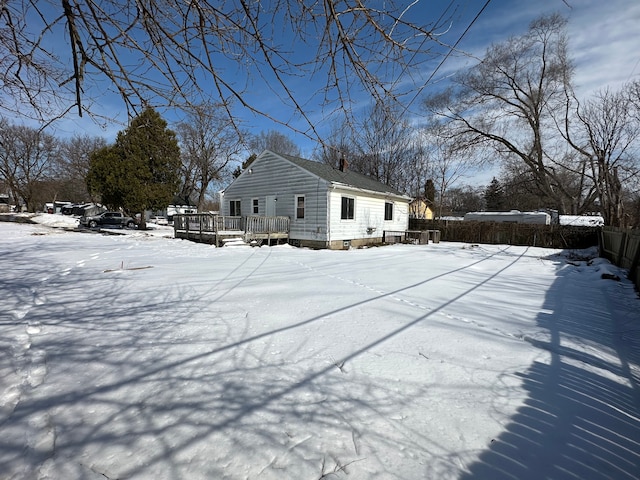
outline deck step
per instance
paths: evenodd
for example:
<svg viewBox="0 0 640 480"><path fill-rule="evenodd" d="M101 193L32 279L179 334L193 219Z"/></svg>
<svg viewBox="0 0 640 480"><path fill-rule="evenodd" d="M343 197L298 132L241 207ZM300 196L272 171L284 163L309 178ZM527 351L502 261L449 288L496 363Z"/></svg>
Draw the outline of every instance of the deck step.
<svg viewBox="0 0 640 480"><path fill-rule="evenodd" d="M243 238L239 237L228 237L230 238L226 238L222 239L222 242L223 246L228 247L241 247L243 246L248 247L249 245L245 242Z"/></svg>

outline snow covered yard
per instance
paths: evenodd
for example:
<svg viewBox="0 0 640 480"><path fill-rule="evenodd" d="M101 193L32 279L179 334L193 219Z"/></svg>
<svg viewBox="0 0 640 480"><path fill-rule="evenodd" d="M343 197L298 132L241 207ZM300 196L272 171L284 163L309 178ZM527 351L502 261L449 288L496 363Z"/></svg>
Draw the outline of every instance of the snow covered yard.
<svg viewBox="0 0 640 480"><path fill-rule="evenodd" d="M444 243L423 246L401 245L350 251L312 251L288 247L222 248L135 233L113 236L68 232L39 225L0 223L0 479L323 479L636 479L640 477L640 302L630 282L601 279L602 272L623 275L604 260L579 256L590 252L565 252L535 248Z"/></svg>

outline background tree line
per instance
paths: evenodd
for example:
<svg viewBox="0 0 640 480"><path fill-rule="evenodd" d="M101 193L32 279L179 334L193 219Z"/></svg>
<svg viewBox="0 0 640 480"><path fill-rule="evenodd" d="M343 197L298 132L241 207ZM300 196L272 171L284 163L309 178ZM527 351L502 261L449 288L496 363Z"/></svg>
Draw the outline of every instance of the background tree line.
<svg viewBox="0 0 640 480"><path fill-rule="evenodd" d="M350 168L378 179L415 197L425 197L426 179L432 179L436 188L436 214L441 215L453 212L463 213L473 208L536 210L552 209L564 214L600 213L608 226L640 226L640 81L636 80L616 90L605 87L590 98L582 99L576 94L572 79L574 69L566 36L566 19L558 15L547 15L535 19L523 34L491 46L476 65L458 72L452 77L447 88L430 94L423 100L423 124L409 124L405 110L394 104L378 103L363 114L359 121L337 125L316 153L317 158L336 166L341 156L348 158ZM498 173L490 185L459 186L487 168ZM496 189L501 199L497 202Z"/></svg>
<svg viewBox="0 0 640 480"><path fill-rule="evenodd" d="M68 139L58 138L40 129L12 123L5 119L0 119L0 193L8 193L16 208L31 211L41 210L45 203L58 200L76 203L97 202L113 209L123 209L130 213L139 213L147 209L158 210L166 208L177 197L195 202L202 210L211 207L214 199L208 194L213 184L227 182L245 141L215 105L203 105L191 111L186 120L175 125L175 131L170 129L166 121L152 108L148 108L132 120L127 128L119 132L114 144L109 144L102 138L79 134Z"/></svg>
<svg viewBox="0 0 640 480"><path fill-rule="evenodd" d="M601 213L608 225L640 225L640 151L640 81L633 81L616 91L605 87L588 99L579 98L572 83L573 67L566 37L566 20L557 14L537 18L523 34L491 46L476 65L456 73L446 89L429 94L422 103L422 116L410 123L407 110L396 102L392 94L380 98L370 107L335 126L322 138L312 156L337 167L341 158L347 159L350 169L373 177L412 196L431 199L437 215L485 209L555 209L561 214ZM301 151L286 135L272 131L253 136L243 131L228 115L229 103L205 104L185 108L185 119L175 125L175 133L162 126L163 135L174 136L179 145L178 180L170 182L176 196L196 198L199 208L205 208L213 185L222 185L240 173L263 148L299 156ZM63 198L73 201L97 200L97 189L86 187L92 151L115 151L101 139L78 136L68 140L58 140L43 132L1 120L0 125L0 174L6 190L32 210L48 199ZM490 169L497 175L488 185L468 184L473 177ZM142 175L139 191L146 180L139 167L125 173L133 179L132 171ZM127 137L142 139L130 130Z"/></svg>
<svg viewBox="0 0 640 480"><path fill-rule="evenodd" d="M566 33L566 19L558 15L548 15L534 20L525 33L490 47L478 64L455 75L449 88L426 99L425 106L432 122L440 126L446 139L454 144L456 149L493 159L501 168L501 182L511 208L552 208L563 214L601 213L607 225L619 226L638 225L637 211L640 174L640 80L632 82L615 91L605 87L591 98L581 99L576 93L572 80L574 67L569 54Z"/></svg>
<svg viewBox="0 0 640 480"><path fill-rule="evenodd" d="M16 209L25 209L30 212L41 210L46 203L58 200L78 203L97 202L111 209L123 209L132 214L147 210L162 210L175 201L192 202L202 211L217 209L217 192L242 171L264 149L299 156L301 151L290 138L278 131L263 131L256 135L240 132L227 118L222 106L214 104L203 104L189 110L184 120L175 124L172 130L165 120L151 107L132 119L127 128L119 132L113 144L108 144L104 138L78 134L68 139L54 137L40 129L12 123L5 119L0 119L0 194L6 193L12 198Z"/></svg>

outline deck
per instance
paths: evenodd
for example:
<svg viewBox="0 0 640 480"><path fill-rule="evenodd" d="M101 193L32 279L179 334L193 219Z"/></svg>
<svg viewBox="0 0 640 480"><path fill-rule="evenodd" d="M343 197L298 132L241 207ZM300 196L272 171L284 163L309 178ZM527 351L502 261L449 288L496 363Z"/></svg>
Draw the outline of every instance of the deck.
<svg viewBox="0 0 640 480"><path fill-rule="evenodd" d="M261 244L265 243L269 245L289 240L290 217L276 216L269 217L263 216L226 216L204 213L199 214L186 214L174 215L173 219L175 238L187 239L198 242L214 244L221 247L229 239L240 238L247 243Z"/></svg>

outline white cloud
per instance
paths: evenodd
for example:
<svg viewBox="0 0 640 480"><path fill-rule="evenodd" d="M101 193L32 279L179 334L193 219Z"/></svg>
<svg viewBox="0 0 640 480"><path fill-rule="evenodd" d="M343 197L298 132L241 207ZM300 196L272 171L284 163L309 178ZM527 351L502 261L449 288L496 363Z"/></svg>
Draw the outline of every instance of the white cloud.
<svg viewBox="0 0 640 480"><path fill-rule="evenodd" d="M576 65L575 80L579 93L589 94L608 86L615 89L625 83L638 78L640 74L640 2L624 0L610 0L602 2L582 2L574 8L569 21L570 49Z"/></svg>

